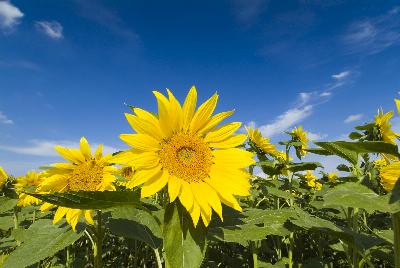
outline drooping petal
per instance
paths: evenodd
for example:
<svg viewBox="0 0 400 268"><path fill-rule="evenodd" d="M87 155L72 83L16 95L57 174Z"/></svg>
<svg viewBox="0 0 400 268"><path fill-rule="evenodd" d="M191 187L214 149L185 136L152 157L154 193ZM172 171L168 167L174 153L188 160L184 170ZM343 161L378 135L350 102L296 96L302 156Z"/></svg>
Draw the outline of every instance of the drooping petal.
<svg viewBox="0 0 400 268"><path fill-rule="evenodd" d="M194 202L192 207L189 211L189 213L192 219L193 223L195 227L197 226L200 215L200 206L196 203L198 202Z"/></svg>
<svg viewBox="0 0 400 268"><path fill-rule="evenodd" d="M140 150L147 151L155 151L159 150L160 146L160 145L157 140L156 140L150 136L145 134L121 134L120 137L124 142L131 146Z"/></svg>
<svg viewBox="0 0 400 268"><path fill-rule="evenodd" d="M168 190L170 202L173 202L176 198L178 195L180 191L181 185L181 181L177 178L174 176L170 175L169 177L168 184Z"/></svg>
<svg viewBox="0 0 400 268"><path fill-rule="evenodd" d="M178 196L179 196L179 199L182 204L188 211L192 208L193 204L193 194L190 186L187 182L183 181L182 180L180 192Z"/></svg>
<svg viewBox="0 0 400 268"><path fill-rule="evenodd" d="M91 225L94 225L94 221L92 215L92 210L85 210L84 215L87 223Z"/></svg>
<svg viewBox="0 0 400 268"><path fill-rule="evenodd" d="M154 177L150 180L144 183L144 185L141 190L141 197L143 198L148 197L154 194L159 191L166 185L168 181L169 175L167 172L162 172L161 176L159 177Z"/></svg>
<svg viewBox="0 0 400 268"><path fill-rule="evenodd" d="M53 221L53 224L55 224L61 220L66 214L69 208L63 207L58 207L58 208L55 213Z"/></svg>

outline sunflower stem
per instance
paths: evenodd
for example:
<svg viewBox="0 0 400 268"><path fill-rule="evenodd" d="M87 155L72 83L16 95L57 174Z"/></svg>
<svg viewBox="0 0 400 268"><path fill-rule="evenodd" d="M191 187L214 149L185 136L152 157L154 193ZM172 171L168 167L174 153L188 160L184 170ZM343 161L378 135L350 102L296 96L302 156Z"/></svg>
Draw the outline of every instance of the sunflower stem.
<svg viewBox="0 0 400 268"><path fill-rule="evenodd" d="M393 214L392 215L392 220L394 236L394 250L395 264L395 268L400 268L400 212L398 212Z"/></svg>
<svg viewBox="0 0 400 268"><path fill-rule="evenodd" d="M253 266L254 268L258 268L258 249L255 241L251 241L250 244L250 245L252 252Z"/></svg>
<svg viewBox="0 0 400 268"><path fill-rule="evenodd" d="M289 236L289 245L288 254L289 264L289 268L292 268L293 266L293 240L294 234L292 231Z"/></svg>
<svg viewBox="0 0 400 268"><path fill-rule="evenodd" d="M160 251L156 248L154 248L155 256L156 256L157 264L158 268L162 268L162 264L159 252Z"/></svg>
<svg viewBox="0 0 400 268"><path fill-rule="evenodd" d="M101 268L103 267L102 258L102 245L104 233L103 234L102 223L102 213L99 209L97 212L97 223L95 232L96 234L96 238L94 242L93 252L94 254L94 267L97 268Z"/></svg>

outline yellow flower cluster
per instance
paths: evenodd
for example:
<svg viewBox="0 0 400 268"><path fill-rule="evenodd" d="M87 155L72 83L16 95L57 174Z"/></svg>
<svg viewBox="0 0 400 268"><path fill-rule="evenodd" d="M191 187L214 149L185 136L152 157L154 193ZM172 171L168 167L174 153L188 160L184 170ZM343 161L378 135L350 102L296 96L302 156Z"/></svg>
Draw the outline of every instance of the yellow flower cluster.
<svg viewBox="0 0 400 268"><path fill-rule="evenodd" d="M302 130L304 129L302 127L301 125L292 130L292 132L291 132L294 137L294 140L299 142L302 144L298 147L299 149L299 151L302 156L306 155L307 151L306 150L308 147L308 143L309 141L307 137L307 132Z"/></svg>
<svg viewBox="0 0 400 268"><path fill-rule="evenodd" d="M0 190L2 189L6 182L8 177L6 173L2 167L0 165Z"/></svg>
<svg viewBox="0 0 400 268"><path fill-rule="evenodd" d="M321 183L317 181L317 177L310 171L307 171L304 177L306 180L309 187L314 189L318 191L322 189L322 185Z"/></svg>

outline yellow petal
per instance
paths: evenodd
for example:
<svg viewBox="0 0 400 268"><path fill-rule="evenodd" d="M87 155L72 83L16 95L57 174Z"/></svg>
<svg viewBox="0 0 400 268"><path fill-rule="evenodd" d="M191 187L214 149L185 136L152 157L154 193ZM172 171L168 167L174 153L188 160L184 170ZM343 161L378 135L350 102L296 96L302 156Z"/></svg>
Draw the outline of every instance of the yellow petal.
<svg viewBox="0 0 400 268"><path fill-rule="evenodd" d="M213 113L217 103L218 99L218 94L214 94L213 96L201 105L194 115L192 120L190 124L190 132L195 133L203 127L208 123L212 114Z"/></svg>
<svg viewBox="0 0 400 268"><path fill-rule="evenodd" d="M179 196L179 199L182 204L186 209L189 212L193 205L193 193L192 193L190 185L187 182L183 181L182 182L180 192L178 196Z"/></svg>
<svg viewBox="0 0 400 268"><path fill-rule="evenodd" d="M98 160L102 158L103 145L101 144L99 144L96 150L94 155L96 160Z"/></svg>
<svg viewBox="0 0 400 268"><path fill-rule="evenodd" d="M86 160L90 160L92 158L90 145L89 144L85 137L82 137L80 140L80 150L82 154L85 158Z"/></svg>
<svg viewBox="0 0 400 268"><path fill-rule="evenodd" d="M249 166L255 163L255 161L253 158L253 153L237 148L230 148L232 149L215 150L212 152L214 157L214 162L219 164L220 165L224 165L228 168L244 168Z"/></svg>
<svg viewBox="0 0 400 268"><path fill-rule="evenodd" d="M57 211L55 213L53 221L53 224L55 224L61 220L66 214L68 210L68 208L64 207L58 207Z"/></svg>
<svg viewBox="0 0 400 268"><path fill-rule="evenodd" d="M169 114L173 116L169 119L172 120L171 125L172 123L172 128L176 130L180 130L182 126L183 118L182 112L182 108L179 102L168 88L167 91L170 103L170 108L172 113Z"/></svg>
<svg viewBox="0 0 400 268"><path fill-rule="evenodd" d="M168 184L168 190L170 202L172 202L175 200L179 193L181 185L181 181L177 178L174 176L170 175L169 177Z"/></svg>
<svg viewBox="0 0 400 268"><path fill-rule="evenodd" d="M192 86L185 100L183 107L183 125L184 131L187 131L189 129L191 120L192 120L195 111L197 100L197 92L195 86Z"/></svg>
<svg viewBox="0 0 400 268"><path fill-rule="evenodd" d="M73 163L78 164L79 164L85 161L85 159L79 150L75 150L66 148L59 146L55 146L55 150L63 157L67 160Z"/></svg>
<svg viewBox="0 0 400 268"><path fill-rule="evenodd" d="M94 225L94 221L92 215L92 211L90 210L85 210L84 217L85 215L86 222L92 225Z"/></svg>
<svg viewBox="0 0 400 268"><path fill-rule="evenodd" d="M200 206L195 202L194 202L192 207L189 211L189 213L192 219L193 223L195 227L197 226L200 215Z"/></svg>
<svg viewBox="0 0 400 268"><path fill-rule="evenodd" d="M212 131L208 132L204 139L205 142L217 142L225 139L229 137L236 131L240 128L241 124L240 122L233 122L221 126Z"/></svg>
<svg viewBox="0 0 400 268"><path fill-rule="evenodd" d="M72 227L73 231L76 231L76 226L79 220L80 216L82 212L81 210L77 209L69 209L66 214L66 220L70 225Z"/></svg>
<svg viewBox="0 0 400 268"><path fill-rule="evenodd" d="M158 125L155 125L150 122L152 121L145 120L137 116L131 114L125 113L126 118L133 130L140 134L145 134L150 136L156 139L160 139L162 138L162 134L161 130Z"/></svg>
<svg viewBox="0 0 400 268"><path fill-rule="evenodd" d="M171 120L171 110L169 101L165 96L160 93L156 91L152 91L155 96L157 100L158 106L158 110L159 124L163 133L165 137L169 137L172 131L172 128L170 120Z"/></svg>
<svg viewBox="0 0 400 268"><path fill-rule="evenodd" d="M243 210L242 209L237 201L233 196L224 186L214 182L211 180L207 180L207 183L215 190L219 197L222 202L226 205L236 210L241 212Z"/></svg>
<svg viewBox="0 0 400 268"><path fill-rule="evenodd" d="M143 198L148 197L156 193L162 189L167 183L168 182L169 174L166 172L162 172L162 175L158 177L154 177L150 180L145 183L141 190L141 197Z"/></svg>
<svg viewBox="0 0 400 268"><path fill-rule="evenodd" d="M204 182L200 183L199 184L199 188L203 194L202 195L203 197L213 209L219 216L221 219L222 220L223 220L222 211L221 201L220 200L214 189Z"/></svg>
<svg viewBox="0 0 400 268"><path fill-rule="evenodd" d="M201 135L202 135L208 132L208 131L216 126L222 121L233 114L235 110L231 110L229 111L223 112L213 115L207 124L197 132Z"/></svg>
<svg viewBox="0 0 400 268"><path fill-rule="evenodd" d="M202 182L198 183L190 183L193 195L194 195L195 199L194 203L198 202L196 203L200 206L201 216L206 227L210 221L212 213L212 211L207 199L208 197L208 193L203 191L201 187Z"/></svg>
<svg viewBox="0 0 400 268"><path fill-rule="evenodd" d="M395 99L395 101L398 113L400 114L400 100L399 99Z"/></svg>
<svg viewBox="0 0 400 268"><path fill-rule="evenodd" d="M156 176L161 176L161 165L156 166L156 167L148 169L141 169L136 171L131 180L127 183L126 187L128 188L132 188L142 184Z"/></svg>
<svg viewBox="0 0 400 268"><path fill-rule="evenodd" d="M121 134L120 137L124 142L131 146L140 150L147 151L155 151L159 150L160 146L160 145L157 140L148 135L142 134Z"/></svg>
<svg viewBox="0 0 400 268"><path fill-rule="evenodd" d="M218 142L212 142L208 145L213 148L217 148L224 149L233 148L243 144L247 138L248 137L244 134L237 134L239 135L235 135L228 137L228 138Z"/></svg>
<svg viewBox="0 0 400 268"><path fill-rule="evenodd" d="M145 110L138 108L134 108L133 110L136 115L140 118L146 121L147 121L154 126L158 128L159 128L159 120L151 113Z"/></svg>

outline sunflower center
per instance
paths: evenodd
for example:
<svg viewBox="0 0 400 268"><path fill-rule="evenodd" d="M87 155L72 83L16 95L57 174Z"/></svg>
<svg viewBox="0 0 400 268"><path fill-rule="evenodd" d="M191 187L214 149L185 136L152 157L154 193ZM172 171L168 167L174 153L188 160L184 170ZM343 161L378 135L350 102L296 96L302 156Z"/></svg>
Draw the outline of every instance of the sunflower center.
<svg viewBox="0 0 400 268"><path fill-rule="evenodd" d="M212 151L202 139L187 133L178 133L173 136L167 141L163 143L159 154L163 168L167 170L172 175L187 182L197 182L201 181L208 176L212 163Z"/></svg>
<svg viewBox="0 0 400 268"><path fill-rule="evenodd" d="M102 182L103 176L103 165L98 164L95 160L91 160L80 164L76 167L69 177L68 186L70 191L95 191L98 189L98 185Z"/></svg>

